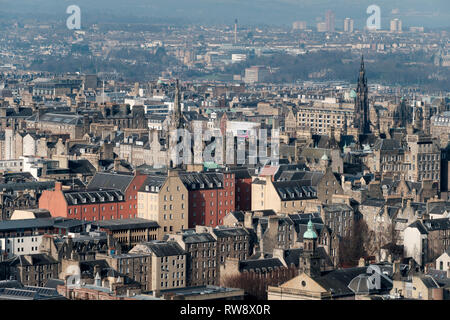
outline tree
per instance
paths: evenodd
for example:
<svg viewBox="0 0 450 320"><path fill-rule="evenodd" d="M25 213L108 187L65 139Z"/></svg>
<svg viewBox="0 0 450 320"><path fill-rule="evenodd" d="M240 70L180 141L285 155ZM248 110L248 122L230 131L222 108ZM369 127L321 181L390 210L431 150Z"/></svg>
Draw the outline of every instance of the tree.
<svg viewBox="0 0 450 320"><path fill-rule="evenodd" d="M368 252L372 252L372 245L374 238L373 232L370 231L366 223L362 218L353 224L353 228L349 235L342 238L339 245L339 263L342 267L343 265L347 266L352 267L357 265L360 258L368 256Z"/></svg>

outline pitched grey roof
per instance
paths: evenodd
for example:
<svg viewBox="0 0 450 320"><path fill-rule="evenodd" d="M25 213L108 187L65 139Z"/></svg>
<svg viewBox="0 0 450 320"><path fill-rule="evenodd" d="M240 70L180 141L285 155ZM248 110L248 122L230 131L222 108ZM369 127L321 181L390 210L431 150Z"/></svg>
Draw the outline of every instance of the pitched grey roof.
<svg viewBox="0 0 450 320"><path fill-rule="evenodd" d="M68 205L86 204L101 203L107 203L125 201L125 195L120 191L115 189L105 190L95 189L90 190L72 191L64 191L63 193Z"/></svg>
<svg viewBox="0 0 450 320"><path fill-rule="evenodd" d="M155 221L139 218L132 218L128 219L122 219L108 220L100 221L93 223L102 228L112 230L138 229L141 228L158 228L159 226L157 222Z"/></svg>
<svg viewBox="0 0 450 320"><path fill-rule="evenodd" d="M211 234L207 233L199 233L187 231L185 231L182 236L183 240L186 244L202 243L211 242L216 242L216 240Z"/></svg>
<svg viewBox="0 0 450 320"><path fill-rule="evenodd" d="M169 241L165 242L161 241L155 241L151 242L142 243L145 245L158 257L173 256L179 255L183 255L186 253L178 243L173 241Z"/></svg>
<svg viewBox="0 0 450 320"><path fill-rule="evenodd" d="M423 220L422 222L427 231L444 230L449 230L450 228L450 218L438 218L440 219L435 219Z"/></svg>
<svg viewBox="0 0 450 320"><path fill-rule="evenodd" d="M267 259L245 260L239 261L239 269L240 271L244 271L244 270L248 271L252 270L256 272L257 270L261 272L265 269L267 272L271 269L280 268L284 267L283 266L282 262L277 258L265 258Z"/></svg>
<svg viewBox="0 0 450 320"><path fill-rule="evenodd" d="M148 175L144 182L139 190L139 192L153 192L158 193L159 191L162 187L167 179L167 175L163 175L151 174L153 175Z"/></svg>
<svg viewBox="0 0 450 320"><path fill-rule="evenodd" d="M222 238L238 236L245 236L249 235L246 229L242 228L234 227L226 227L220 226L217 228L213 229L213 232L217 237Z"/></svg>
<svg viewBox="0 0 450 320"><path fill-rule="evenodd" d="M110 173L101 173L97 172L91 180L87 187L89 189L98 189L102 188L107 189L116 189L121 191L124 193L134 177L133 175L124 174Z"/></svg>
<svg viewBox="0 0 450 320"><path fill-rule="evenodd" d="M181 180L188 190L199 190L210 189L223 188L223 173L211 172L204 172L200 173L194 172L190 172L188 173L184 173L180 174Z"/></svg>
<svg viewBox="0 0 450 320"><path fill-rule="evenodd" d="M401 142L395 139L378 139L375 143L373 149L376 150L391 151L398 150L402 150L402 147Z"/></svg>
<svg viewBox="0 0 450 320"><path fill-rule="evenodd" d="M312 199L317 198L317 188L310 186L306 186L300 181L278 181L273 183L275 188L282 201L287 201L307 199Z"/></svg>

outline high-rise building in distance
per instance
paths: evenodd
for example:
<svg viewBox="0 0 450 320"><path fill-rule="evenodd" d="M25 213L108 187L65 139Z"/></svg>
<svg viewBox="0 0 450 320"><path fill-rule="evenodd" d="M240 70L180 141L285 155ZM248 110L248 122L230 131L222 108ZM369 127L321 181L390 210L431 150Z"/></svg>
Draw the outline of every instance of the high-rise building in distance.
<svg viewBox="0 0 450 320"><path fill-rule="evenodd" d="M393 32L402 32L402 21L396 18L390 21L390 31Z"/></svg>
<svg viewBox="0 0 450 320"><path fill-rule="evenodd" d="M292 29L295 30L305 30L307 28L307 24L306 21L294 21L292 25Z"/></svg>
<svg viewBox="0 0 450 320"><path fill-rule="evenodd" d="M344 23L344 32L347 32L352 33L354 29L354 20L350 18L345 18Z"/></svg>
<svg viewBox="0 0 450 320"><path fill-rule="evenodd" d="M327 27L325 22L321 22L317 23L317 32L327 32Z"/></svg>
<svg viewBox="0 0 450 320"><path fill-rule="evenodd" d="M335 15L333 11L329 10L326 13L326 31L329 32L334 32L335 30Z"/></svg>

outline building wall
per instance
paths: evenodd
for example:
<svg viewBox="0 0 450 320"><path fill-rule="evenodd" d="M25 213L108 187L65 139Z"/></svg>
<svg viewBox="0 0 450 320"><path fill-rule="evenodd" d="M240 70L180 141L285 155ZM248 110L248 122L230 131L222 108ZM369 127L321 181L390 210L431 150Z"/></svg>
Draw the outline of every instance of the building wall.
<svg viewBox="0 0 450 320"><path fill-rule="evenodd" d="M236 179L236 195L235 200L236 206L236 210L248 211L252 209L251 208L252 184L251 186L252 179L250 178L246 179Z"/></svg>
<svg viewBox="0 0 450 320"><path fill-rule="evenodd" d="M30 236L6 237L0 238L0 248L7 253L7 259L14 255L18 255L31 254L39 253L39 247L41 243L42 239L42 235L32 235Z"/></svg>
<svg viewBox="0 0 450 320"><path fill-rule="evenodd" d="M423 245L422 241L423 237L417 228L409 227L404 230L404 247L405 257L411 257L421 266L423 262L423 254L422 256L423 249Z"/></svg>
<svg viewBox="0 0 450 320"><path fill-rule="evenodd" d="M189 229L199 225L214 227L223 224L223 219L226 215L228 213L235 210L235 187L236 189L234 174L224 173L223 188L189 190Z"/></svg>
<svg viewBox="0 0 450 320"><path fill-rule="evenodd" d="M159 240L167 233L175 233L188 227L188 192L181 180L174 172L166 180L162 186L158 191L141 191L138 195L138 217L156 221L160 226L158 238Z"/></svg>
<svg viewBox="0 0 450 320"><path fill-rule="evenodd" d="M50 211L52 217L67 217L68 213L68 206L61 188L62 188L61 184L55 182L55 190L44 190L39 200L39 209L46 209Z"/></svg>
<svg viewBox="0 0 450 320"><path fill-rule="evenodd" d="M152 290L164 290L178 288L182 288L186 287L186 255L174 256L157 257L156 255L153 255L152 265L154 266L152 269Z"/></svg>

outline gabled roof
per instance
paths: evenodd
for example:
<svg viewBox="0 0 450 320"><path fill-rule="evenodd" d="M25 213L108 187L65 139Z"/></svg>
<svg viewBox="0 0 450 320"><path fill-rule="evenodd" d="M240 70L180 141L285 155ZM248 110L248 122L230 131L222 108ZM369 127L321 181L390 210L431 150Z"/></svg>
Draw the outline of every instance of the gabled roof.
<svg viewBox="0 0 450 320"><path fill-rule="evenodd" d="M224 187L223 182L224 178L223 173L213 172L200 172L202 173L194 172L184 172L180 173L180 177L183 183L188 190L202 190L222 188Z"/></svg>
<svg viewBox="0 0 450 320"><path fill-rule="evenodd" d="M64 191L63 193L68 205L90 204L97 203L108 203L125 201L124 193L118 190L114 189L92 189L88 190L76 190Z"/></svg>
<svg viewBox="0 0 450 320"><path fill-rule="evenodd" d="M268 271L271 269L279 268L283 268L283 265L281 261L277 258L264 258L266 259L247 260L243 260L239 261L239 269L241 272L245 270L246 271L250 271L250 270L262 272L265 270Z"/></svg>
<svg viewBox="0 0 450 320"><path fill-rule="evenodd" d="M185 250L183 250L181 246L176 242L172 241L162 242L164 241L153 241L151 242L146 242L141 244L145 246L150 250L150 251L158 257L173 256L182 255L186 254Z"/></svg>
<svg viewBox="0 0 450 320"><path fill-rule="evenodd" d="M317 189L312 186L305 185L305 183L301 181L277 181L272 183L273 184L282 202L283 201L287 201L307 199L313 199L317 198Z"/></svg>
<svg viewBox="0 0 450 320"><path fill-rule="evenodd" d="M127 189L134 177L133 175L125 174L97 172L91 180L87 187L89 189L98 189L102 188L107 189L115 189L119 190L124 193Z"/></svg>
<svg viewBox="0 0 450 320"><path fill-rule="evenodd" d="M153 174L152 175L148 175L144 182L139 190L139 192L153 192L158 193L164 184L167 178L167 175L163 175Z"/></svg>

